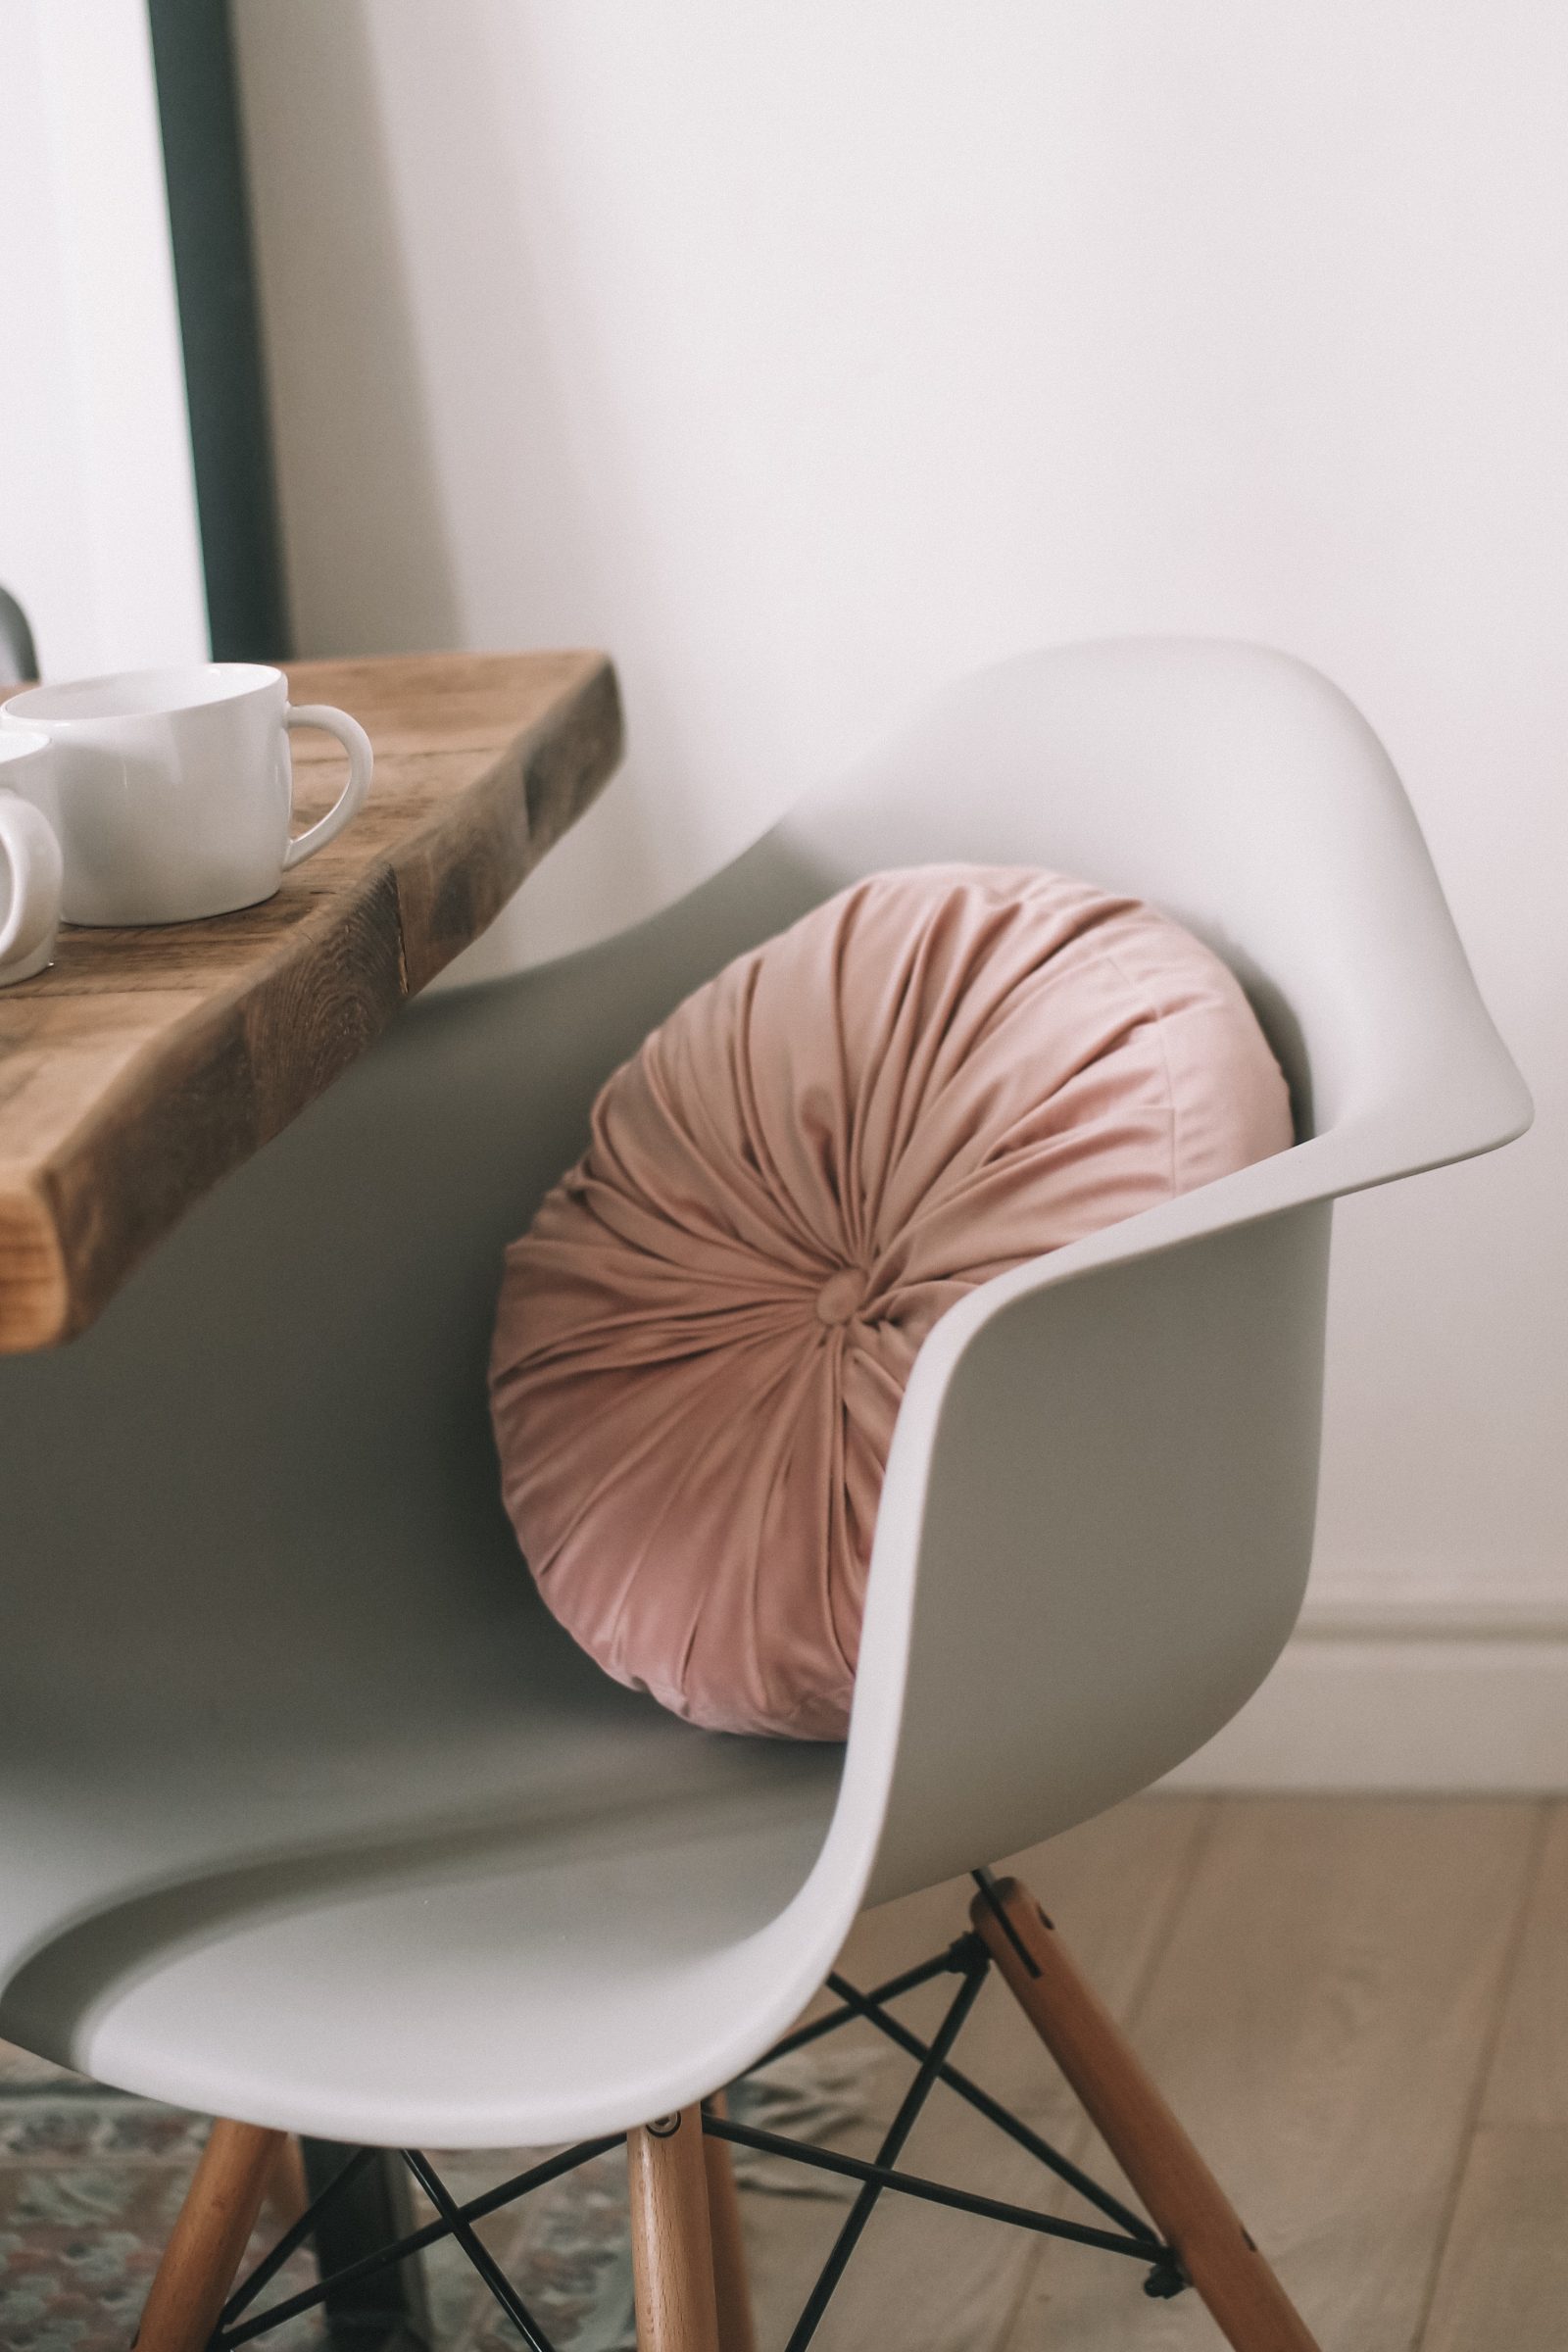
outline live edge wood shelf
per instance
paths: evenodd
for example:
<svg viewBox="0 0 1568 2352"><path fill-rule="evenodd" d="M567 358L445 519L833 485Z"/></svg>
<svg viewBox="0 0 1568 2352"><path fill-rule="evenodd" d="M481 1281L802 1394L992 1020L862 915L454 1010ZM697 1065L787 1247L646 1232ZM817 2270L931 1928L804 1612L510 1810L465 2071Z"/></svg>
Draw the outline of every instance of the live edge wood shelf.
<svg viewBox="0 0 1568 2352"><path fill-rule="evenodd" d="M285 878L279 896L256 908L195 924L130 930L64 928L52 969L0 992L0 1353L38 1348L66 1340L89 1324L143 1254L199 1197L279 1132L374 1041L403 1004L486 928L509 896L590 802L620 757L621 721L614 671L600 654L570 652L302 663L289 667L291 700L340 705L362 719L375 746L375 774L366 808L337 841ZM342 754L323 735L295 735L297 831L331 803L341 776Z"/></svg>

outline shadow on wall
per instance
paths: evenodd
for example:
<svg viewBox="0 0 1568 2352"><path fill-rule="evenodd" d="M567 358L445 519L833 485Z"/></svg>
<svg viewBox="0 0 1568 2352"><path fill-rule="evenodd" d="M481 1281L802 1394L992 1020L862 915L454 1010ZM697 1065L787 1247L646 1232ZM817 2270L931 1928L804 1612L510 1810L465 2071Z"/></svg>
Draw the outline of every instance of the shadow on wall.
<svg viewBox="0 0 1568 2352"><path fill-rule="evenodd" d="M526 25L498 24L490 11L339 0L307 11L240 0L234 19L248 146L296 646L303 656L604 641L609 597L594 551L621 543L629 486L612 480L615 435L596 427L605 388L584 379L581 320L560 320L560 279L547 300L534 248L569 237L542 110L526 104L537 75ZM638 828L635 796L616 793L613 808L551 857L548 924L558 948L646 909L642 879L654 847ZM489 969L508 968L519 958L514 916L480 950ZM646 687L634 697L634 730L650 718ZM518 95L535 127L518 136ZM507 86L510 121L496 104L497 82Z"/></svg>

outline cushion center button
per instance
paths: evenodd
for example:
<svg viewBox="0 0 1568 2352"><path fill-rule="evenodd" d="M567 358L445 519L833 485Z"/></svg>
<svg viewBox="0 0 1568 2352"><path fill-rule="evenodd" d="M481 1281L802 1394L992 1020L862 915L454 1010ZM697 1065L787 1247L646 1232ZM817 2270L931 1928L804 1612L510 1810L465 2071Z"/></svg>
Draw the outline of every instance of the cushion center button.
<svg viewBox="0 0 1568 2352"><path fill-rule="evenodd" d="M850 1320L863 1300L866 1285L865 1276L858 1269L850 1268L833 1275L822 1288L815 1300L815 1312L824 1325L840 1325Z"/></svg>

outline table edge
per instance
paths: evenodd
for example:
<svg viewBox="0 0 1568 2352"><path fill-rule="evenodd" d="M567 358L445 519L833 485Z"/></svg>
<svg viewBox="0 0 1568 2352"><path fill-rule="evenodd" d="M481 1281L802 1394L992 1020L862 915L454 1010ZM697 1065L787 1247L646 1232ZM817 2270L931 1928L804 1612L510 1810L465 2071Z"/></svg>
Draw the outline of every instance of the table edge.
<svg viewBox="0 0 1568 2352"><path fill-rule="evenodd" d="M41 1161L0 1163L0 1354L39 1351L71 1340L90 1325L135 1267L189 1208L298 1116L381 1035L404 1005L477 936L614 772L625 742L618 682L608 655L584 652L582 671L527 725L497 746L456 802L435 811L229 985L216 990L133 1057L87 1107L65 1141ZM270 1019L289 1019L289 982L332 962L355 984L353 1001L311 993L308 1010L320 1034L316 1052L297 1054L298 1086L272 1086L261 1064L260 1034ZM482 908L467 935L433 933L429 909L443 892L442 854L472 821L488 814L490 862L469 870ZM106 1173L139 1174L138 1158L173 1166L198 1126L193 1110L206 1113L200 1166L133 1215L104 1222ZM184 1108L187 1133L160 1138L158 1128Z"/></svg>

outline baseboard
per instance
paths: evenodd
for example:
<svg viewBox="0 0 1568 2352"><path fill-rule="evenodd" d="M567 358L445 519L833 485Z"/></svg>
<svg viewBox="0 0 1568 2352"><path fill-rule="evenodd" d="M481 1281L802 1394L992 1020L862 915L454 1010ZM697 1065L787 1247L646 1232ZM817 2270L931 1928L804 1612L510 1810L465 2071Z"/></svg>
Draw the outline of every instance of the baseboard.
<svg viewBox="0 0 1568 2352"><path fill-rule="evenodd" d="M1568 1594L1548 1590L1489 1591L1484 1598L1412 1581L1401 1586L1383 1580L1370 1588L1329 1587L1312 1593L1296 1635L1263 1689L1218 1736L1170 1777L1167 1785L1191 1790L1314 1789L1449 1792L1568 1792Z"/></svg>

